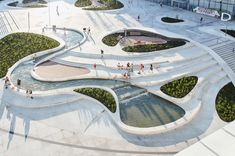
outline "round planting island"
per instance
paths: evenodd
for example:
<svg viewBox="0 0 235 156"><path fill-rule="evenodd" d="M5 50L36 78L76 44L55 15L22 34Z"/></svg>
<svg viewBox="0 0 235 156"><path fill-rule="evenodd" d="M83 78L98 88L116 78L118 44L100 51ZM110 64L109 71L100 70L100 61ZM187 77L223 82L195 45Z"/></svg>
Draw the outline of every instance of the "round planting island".
<svg viewBox="0 0 235 156"><path fill-rule="evenodd" d="M146 52L150 52L163 50L177 47L185 45L188 41L183 39L176 38L172 38L155 33L147 31L136 29L128 29L124 30L121 30L106 36L102 39L102 42L108 46L115 46L119 43L123 51L128 52L141 53Z"/></svg>
<svg viewBox="0 0 235 156"><path fill-rule="evenodd" d="M168 17L162 17L161 20L166 23L179 23L184 22L184 20L176 18Z"/></svg>
<svg viewBox="0 0 235 156"><path fill-rule="evenodd" d="M75 6L78 7L83 7L84 10L92 10L96 11L103 10L111 10L123 8L124 6L120 1L116 0L101 0L97 1L91 0L78 0L75 2Z"/></svg>
<svg viewBox="0 0 235 156"><path fill-rule="evenodd" d="M218 94L216 98L216 109L219 116L223 121L228 122L234 121L235 117L235 88L231 81L221 89Z"/></svg>

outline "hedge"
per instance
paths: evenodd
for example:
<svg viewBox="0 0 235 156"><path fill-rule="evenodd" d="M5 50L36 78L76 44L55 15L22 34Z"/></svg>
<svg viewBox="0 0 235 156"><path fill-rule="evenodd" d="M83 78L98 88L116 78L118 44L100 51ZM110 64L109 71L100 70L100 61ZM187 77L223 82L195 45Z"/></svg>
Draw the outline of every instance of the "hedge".
<svg viewBox="0 0 235 156"><path fill-rule="evenodd" d="M182 40L169 40L171 41L167 41L167 43L163 44L146 44L142 45L128 46L123 48L122 50L128 52L150 52L162 50L178 47L186 44L186 42Z"/></svg>
<svg viewBox="0 0 235 156"><path fill-rule="evenodd" d="M97 88L92 88L86 87L88 88L75 89L74 91L91 97L97 100L106 106L110 111L114 113L115 111L116 113L116 103L114 98L112 94L109 92L103 89Z"/></svg>
<svg viewBox="0 0 235 156"><path fill-rule="evenodd" d="M45 36L37 34L31 33L15 33L8 35L1 39L0 42L0 69L0 77L4 77L6 75L8 68L9 68L13 65L19 60L29 55L37 52L54 48L58 46L59 46L59 42L55 40Z"/></svg>
<svg viewBox="0 0 235 156"><path fill-rule="evenodd" d="M230 122L234 120L235 118L235 88L231 81L221 89L217 95L216 100L216 109L219 116L222 120L226 122Z"/></svg>
<svg viewBox="0 0 235 156"><path fill-rule="evenodd" d="M197 84L198 78L199 77L194 76L190 76L188 77L184 77L177 80L175 80L166 84L162 86L161 86L160 90L164 93L170 96L177 98L182 98L186 96L195 86Z"/></svg>
<svg viewBox="0 0 235 156"><path fill-rule="evenodd" d="M184 22L184 20L175 18L167 17L163 17L160 19L164 22L169 23L177 23Z"/></svg>

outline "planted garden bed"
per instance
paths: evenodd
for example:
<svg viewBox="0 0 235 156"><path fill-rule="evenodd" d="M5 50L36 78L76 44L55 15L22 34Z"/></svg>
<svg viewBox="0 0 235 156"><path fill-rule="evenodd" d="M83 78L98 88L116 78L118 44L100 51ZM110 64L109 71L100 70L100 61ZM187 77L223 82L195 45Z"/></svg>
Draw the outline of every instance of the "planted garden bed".
<svg viewBox="0 0 235 156"><path fill-rule="evenodd" d="M143 45L129 46L123 48L122 50L128 52L150 52L162 50L178 47L186 44L186 42L182 40L170 40L172 41L167 41L167 43L163 44L147 44Z"/></svg>
<svg viewBox="0 0 235 156"><path fill-rule="evenodd" d="M166 23L177 23L184 22L184 20L176 18L168 17L162 17L161 20Z"/></svg>
<svg viewBox="0 0 235 156"><path fill-rule="evenodd" d="M0 48L1 46L0 53L0 77L4 77L6 75L8 68L9 68L13 65L19 60L29 55L37 52L46 50L54 48L58 46L59 46L59 42L51 38L42 35L31 33L14 33L9 35L8 35L0 40Z"/></svg>
<svg viewBox="0 0 235 156"><path fill-rule="evenodd" d="M90 7L84 8L84 10L92 10L96 11L103 10L110 10L119 9L125 6L119 1L117 0L99 0L99 3L103 4L105 6Z"/></svg>
<svg viewBox="0 0 235 156"><path fill-rule="evenodd" d="M97 88L92 88L86 87L88 88L75 89L74 91L91 97L97 100L106 106L110 111L114 113L115 111L116 113L116 103L114 98L112 94L109 92L103 89Z"/></svg>
<svg viewBox="0 0 235 156"><path fill-rule="evenodd" d="M235 88L231 81L221 89L218 94L216 98L216 109L219 116L222 120L226 122L230 122L234 120L235 118Z"/></svg>
<svg viewBox="0 0 235 156"><path fill-rule="evenodd" d="M196 86L198 79L196 76L191 76L187 77L184 77L177 80L175 80L166 84L162 86L161 86L160 90L164 93L170 96L177 98L182 98L184 97Z"/></svg>
<svg viewBox="0 0 235 156"><path fill-rule="evenodd" d="M183 39L177 38L172 38L164 36L159 34L146 31L142 30L128 29L126 30L122 30L122 31L107 35L102 40L103 43L109 46L116 46L119 42L120 40L124 41L124 45L122 41L123 46L122 50L128 52L150 52L167 49L178 47L186 44L188 41ZM148 38L148 40L151 40L152 37L152 43L151 41L146 41L142 38ZM129 41L128 42L127 41L125 45L125 40Z"/></svg>
<svg viewBox="0 0 235 156"><path fill-rule="evenodd" d="M86 7L92 5L92 4L91 0L78 0L75 2L75 6L78 7Z"/></svg>
<svg viewBox="0 0 235 156"><path fill-rule="evenodd" d="M227 34L235 38L235 30L230 30L222 29L220 30Z"/></svg>
<svg viewBox="0 0 235 156"><path fill-rule="evenodd" d="M103 43L109 46L116 46L118 43L120 39L118 39L118 36L121 36L119 35L124 36L124 33L115 33L113 34L112 34L105 36L102 40Z"/></svg>

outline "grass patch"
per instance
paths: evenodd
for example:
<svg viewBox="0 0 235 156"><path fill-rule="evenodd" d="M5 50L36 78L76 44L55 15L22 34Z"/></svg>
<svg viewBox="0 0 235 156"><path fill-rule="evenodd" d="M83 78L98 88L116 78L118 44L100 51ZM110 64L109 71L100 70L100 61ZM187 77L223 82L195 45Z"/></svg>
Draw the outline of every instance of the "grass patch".
<svg viewBox="0 0 235 156"><path fill-rule="evenodd" d="M96 11L103 10L110 10L119 9L125 6L119 1L117 0L99 0L100 3L106 5L102 7L92 7L84 8L84 10L92 10Z"/></svg>
<svg viewBox="0 0 235 156"><path fill-rule="evenodd" d="M231 81L221 89L218 94L216 98L216 109L219 116L222 120L226 122L230 122L234 120L235 118L235 88Z"/></svg>
<svg viewBox="0 0 235 156"><path fill-rule="evenodd" d="M0 40L0 67L0 77L4 77L6 75L8 68L9 68L13 65L19 60L31 54L41 51L54 48L59 46L59 42L51 38L42 35L31 33L14 33L9 35L8 35Z"/></svg>
<svg viewBox="0 0 235 156"><path fill-rule="evenodd" d="M162 17L161 20L166 23L177 23L184 22L184 20L175 18L167 17Z"/></svg>
<svg viewBox="0 0 235 156"><path fill-rule="evenodd" d="M220 30L227 34L235 38L235 30L230 30L222 29Z"/></svg>
<svg viewBox="0 0 235 156"><path fill-rule="evenodd" d="M161 86L160 90L164 93L170 96L177 98L182 98L186 96L195 86L197 84L198 78L195 76L190 76L188 77L184 77L180 79L176 80L173 81L166 84L162 86Z"/></svg>
<svg viewBox="0 0 235 156"><path fill-rule="evenodd" d="M129 46L123 48L122 50L128 52L150 52L162 50L178 47L186 44L187 43L183 40L169 40L171 41L167 41L167 43L163 44L147 44L143 45Z"/></svg>
<svg viewBox="0 0 235 156"><path fill-rule="evenodd" d="M109 46L116 46L117 45L119 41L118 38L119 35L124 36L124 33L115 33L113 34L112 34L105 36L102 40L103 43Z"/></svg>
<svg viewBox="0 0 235 156"><path fill-rule="evenodd" d="M114 113L115 111L116 113L116 103L114 98L113 95L109 92L103 89L97 88L88 88L90 87L86 88L76 89L74 91L91 97L97 100L106 106L110 111Z"/></svg>
<svg viewBox="0 0 235 156"><path fill-rule="evenodd" d="M75 2L75 6L78 7L86 7L92 5L92 4L91 0L78 0Z"/></svg>

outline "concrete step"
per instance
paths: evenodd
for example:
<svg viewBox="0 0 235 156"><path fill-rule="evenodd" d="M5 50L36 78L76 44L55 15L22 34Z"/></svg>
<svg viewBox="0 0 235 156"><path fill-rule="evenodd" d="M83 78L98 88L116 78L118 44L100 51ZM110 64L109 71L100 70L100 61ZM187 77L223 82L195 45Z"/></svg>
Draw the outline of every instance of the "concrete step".
<svg viewBox="0 0 235 156"><path fill-rule="evenodd" d="M147 90L145 89L139 88L141 89L136 90L132 92L128 92L124 94L120 95L118 95L119 100L122 101L133 98L139 95L143 94L147 92Z"/></svg>
<svg viewBox="0 0 235 156"><path fill-rule="evenodd" d="M141 79L136 79L132 80L133 83L142 86L150 86L160 84L168 83L170 81L181 78L182 77L189 75L196 75L196 73L202 72L212 67L217 65L218 63L214 61L209 61L211 62L202 63L197 66L193 66L189 68L184 70L185 71L175 71L171 73L168 73L154 77L145 77Z"/></svg>
<svg viewBox="0 0 235 156"><path fill-rule="evenodd" d="M225 40L225 41L217 43L211 46L208 46L213 49L218 49L227 45L234 44L234 41L229 40Z"/></svg>

